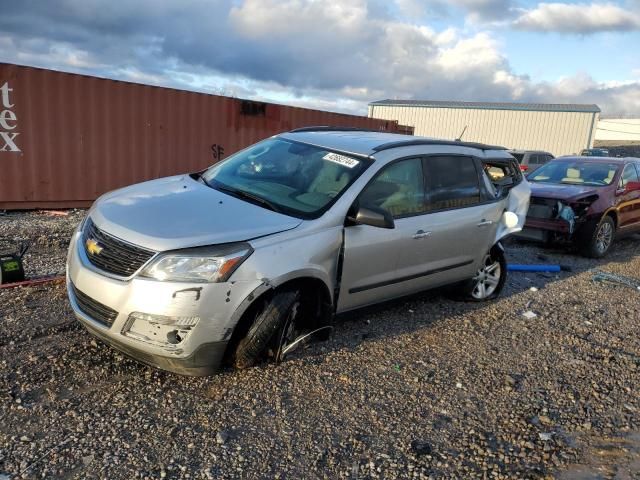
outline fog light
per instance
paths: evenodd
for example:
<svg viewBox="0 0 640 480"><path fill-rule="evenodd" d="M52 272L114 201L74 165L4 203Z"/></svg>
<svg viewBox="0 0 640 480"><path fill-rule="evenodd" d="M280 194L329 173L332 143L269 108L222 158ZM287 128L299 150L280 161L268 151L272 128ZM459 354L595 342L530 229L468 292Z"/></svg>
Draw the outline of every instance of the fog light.
<svg viewBox="0 0 640 480"><path fill-rule="evenodd" d="M130 314L129 319L134 321L139 320L151 323L156 323L160 325L168 325L186 327L195 326L199 320L198 316L181 317L150 314L138 312L134 312Z"/></svg>
<svg viewBox="0 0 640 480"><path fill-rule="evenodd" d="M132 312L129 317L122 332L125 336L130 337L143 342L164 347L169 350L175 350L177 346L183 343L199 320L198 316L181 317L150 314L139 312Z"/></svg>

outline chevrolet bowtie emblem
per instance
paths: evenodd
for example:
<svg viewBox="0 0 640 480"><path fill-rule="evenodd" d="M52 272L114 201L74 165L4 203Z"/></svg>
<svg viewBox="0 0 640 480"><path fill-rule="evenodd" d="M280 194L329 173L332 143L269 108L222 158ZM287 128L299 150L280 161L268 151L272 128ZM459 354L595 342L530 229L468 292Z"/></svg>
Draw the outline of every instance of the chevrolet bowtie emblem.
<svg viewBox="0 0 640 480"><path fill-rule="evenodd" d="M91 238L90 238L86 240L85 244L87 252L92 255L98 255L103 251L103 247L95 240Z"/></svg>

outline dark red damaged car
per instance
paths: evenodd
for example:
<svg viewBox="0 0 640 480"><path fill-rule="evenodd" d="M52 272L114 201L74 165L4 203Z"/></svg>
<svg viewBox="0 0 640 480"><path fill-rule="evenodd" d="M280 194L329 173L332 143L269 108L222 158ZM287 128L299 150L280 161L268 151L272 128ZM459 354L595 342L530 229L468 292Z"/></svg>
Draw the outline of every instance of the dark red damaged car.
<svg viewBox="0 0 640 480"><path fill-rule="evenodd" d="M531 185L531 199L524 228L519 237L551 244L565 243L576 245L585 256L600 258L607 253L615 238L628 234L640 232L640 158L586 157L562 157L545 164L527 177Z"/></svg>

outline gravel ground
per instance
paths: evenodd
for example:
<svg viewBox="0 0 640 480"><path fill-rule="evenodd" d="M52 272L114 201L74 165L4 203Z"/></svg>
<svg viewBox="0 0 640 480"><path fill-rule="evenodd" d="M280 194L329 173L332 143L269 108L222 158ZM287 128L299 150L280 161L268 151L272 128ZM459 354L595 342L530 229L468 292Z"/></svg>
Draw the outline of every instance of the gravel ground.
<svg viewBox="0 0 640 480"><path fill-rule="evenodd" d="M509 241L508 260L519 263L552 262L571 266L573 270L556 275L512 273L502 297L489 304L459 303L432 292L350 314L342 318L329 341L311 345L282 364L228 372L208 378L186 378L145 367L96 342L73 319L62 283L0 290L0 478L120 479L157 478L557 478L569 479L640 478L640 339L638 335L640 291L592 282L592 268L640 277L640 237L620 241L605 261L595 261ZM30 277L63 272L68 239L85 212L75 211L65 218L36 213L12 213L0 217L0 251L23 239L35 240L25 260ZM526 310L537 314L533 319L522 316Z"/></svg>

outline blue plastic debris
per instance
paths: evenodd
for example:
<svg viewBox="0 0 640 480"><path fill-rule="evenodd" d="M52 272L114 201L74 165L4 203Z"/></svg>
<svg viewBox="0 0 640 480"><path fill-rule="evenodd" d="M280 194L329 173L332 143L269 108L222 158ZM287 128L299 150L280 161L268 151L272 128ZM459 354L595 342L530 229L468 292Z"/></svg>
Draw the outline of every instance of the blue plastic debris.
<svg viewBox="0 0 640 480"><path fill-rule="evenodd" d="M508 263L507 268L508 271L534 272L559 272L563 269L561 265L547 265L543 264L537 265L510 264L509 264Z"/></svg>

